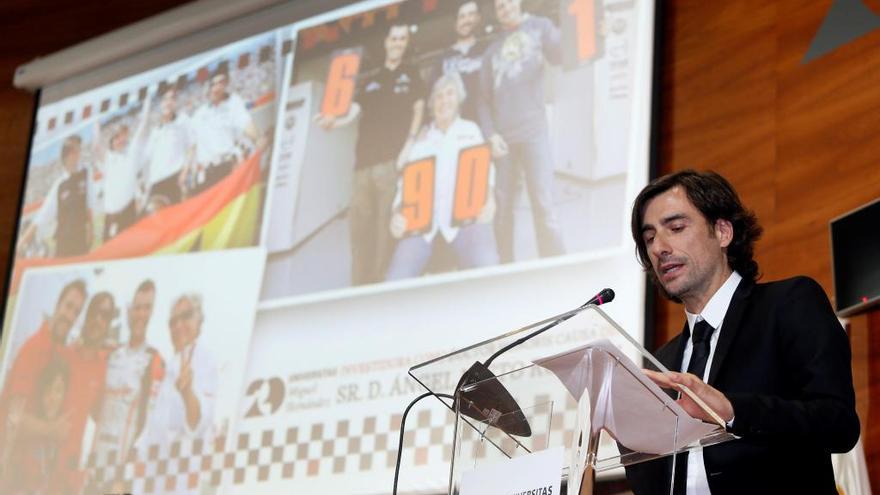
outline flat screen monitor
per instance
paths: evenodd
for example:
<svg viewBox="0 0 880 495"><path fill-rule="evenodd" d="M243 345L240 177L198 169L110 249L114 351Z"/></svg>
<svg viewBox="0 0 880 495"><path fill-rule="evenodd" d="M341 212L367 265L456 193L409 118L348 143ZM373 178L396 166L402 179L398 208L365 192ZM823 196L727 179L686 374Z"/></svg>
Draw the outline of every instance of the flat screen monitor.
<svg viewBox="0 0 880 495"><path fill-rule="evenodd" d="M880 200L876 200L831 221L830 227L832 250L834 288L836 311L841 316L848 316L862 311L880 302Z"/></svg>

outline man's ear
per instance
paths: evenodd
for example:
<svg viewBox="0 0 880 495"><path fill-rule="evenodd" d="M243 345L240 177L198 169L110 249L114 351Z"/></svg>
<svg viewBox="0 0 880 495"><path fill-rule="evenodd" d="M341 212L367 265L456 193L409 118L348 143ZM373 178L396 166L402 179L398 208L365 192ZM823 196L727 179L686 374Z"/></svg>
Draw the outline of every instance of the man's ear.
<svg viewBox="0 0 880 495"><path fill-rule="evenodd" d="M726 219L717 219L714 226L715 236L719 242L720 247L725 248L729 246L733 239L733 227L731 222Z"/></svg>

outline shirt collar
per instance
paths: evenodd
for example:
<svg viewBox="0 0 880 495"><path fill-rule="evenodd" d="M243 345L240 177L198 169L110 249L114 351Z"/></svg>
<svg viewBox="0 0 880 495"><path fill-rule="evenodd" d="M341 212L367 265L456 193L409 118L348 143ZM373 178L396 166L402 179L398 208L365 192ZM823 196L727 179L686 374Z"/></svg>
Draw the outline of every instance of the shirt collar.
<svg viewBox="0 0 880 495"><path fill-rule="evenodd" d="M700 314L693 314L685 310L689 329L693 329L694 325L701 320L705 320L715 329L719 328L728 310L734 293L742 278L739 273L734 270L728 278L710 299Z"/></svg>
<svg viewBox="0 0 880 495"><path fill-rule="evenodd" d="M448 135L457 128L462 120L460 116L457 116L446 130L445 132L439 128L433 120L431 122L428 129L428 133L434 133L439 136L444 136Z"/></svg>

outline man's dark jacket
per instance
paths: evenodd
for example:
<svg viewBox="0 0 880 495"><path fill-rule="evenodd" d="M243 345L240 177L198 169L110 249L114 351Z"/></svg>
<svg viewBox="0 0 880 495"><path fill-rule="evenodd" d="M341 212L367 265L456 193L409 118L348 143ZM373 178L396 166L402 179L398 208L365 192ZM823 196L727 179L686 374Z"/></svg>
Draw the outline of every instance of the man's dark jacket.
<svg viewBox="0 0 880 495"><path fill-rule="evenodd" d="M735 416L732 432L742 439L706 448L703 453L709 487L713 494L761 494L766 493L837 494L829 453L849 451L860 436L851 372L851 354L847 337L835 316L822 288L810 278L798 277L772 283L756 284L744 279L737 288L722 324L707 383L725 394L733 405ZM627 467L627 476L636 495L669 493L671 457ZM670 370L680 370L685 342L681 334L654 354Z"/></svg>

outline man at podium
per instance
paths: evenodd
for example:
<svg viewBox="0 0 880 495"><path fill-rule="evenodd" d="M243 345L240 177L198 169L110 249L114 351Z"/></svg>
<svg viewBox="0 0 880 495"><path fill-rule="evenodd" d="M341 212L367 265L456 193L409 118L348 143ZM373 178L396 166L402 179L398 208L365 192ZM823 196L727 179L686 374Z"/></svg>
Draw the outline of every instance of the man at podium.
<svg viewBox="0 0 880 495"><path fill-rule="evenodd" d="M745 209L732 186L721 175L687 170L657 179L640 192L633 206L631 227L640 264L666 296L684 306L686 321L682 332L654 354L672 373L647 372L661 387L674 389L679 384L689 387L726 421L728 430L742 438L677 457L676 476L672 477L672 456L627 467L627 476L636 494L668 493L671 483L675 494L809 493L837 493L829 453L850 451L859 437L848 340L819 284L805 276L767 283L757 283L758 266L753 257L754 244L762 231L754 214ZM678 401L693 417L710 420L694 402L684 397Z"/></svg>

